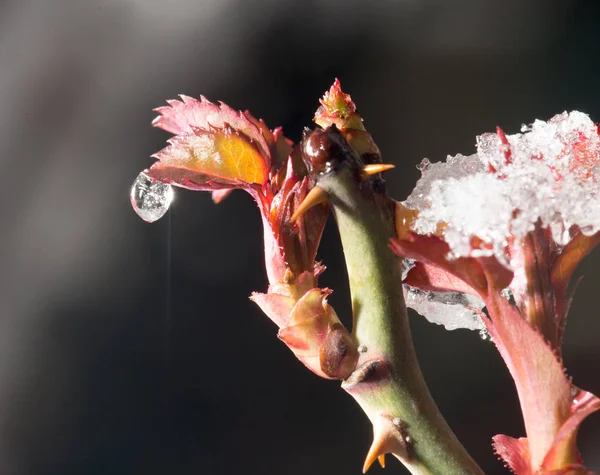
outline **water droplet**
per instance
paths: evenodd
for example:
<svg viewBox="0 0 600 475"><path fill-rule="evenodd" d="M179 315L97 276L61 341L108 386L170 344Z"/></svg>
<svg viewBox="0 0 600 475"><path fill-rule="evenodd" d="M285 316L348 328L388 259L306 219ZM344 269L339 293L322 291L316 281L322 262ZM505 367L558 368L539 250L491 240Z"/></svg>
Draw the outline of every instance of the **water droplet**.
<svg viewBox="0 0 600 475"><path fill-rule="evenodd" d="M399 417L395 417L392 421L393 425L399 428L403 425L402 419Z"/></svg>
<svg viewBox="0 0 600 475"><path fill-rule="evenodd" d="M487 330L487 329L484 328L479 330L479 335L482 340L492 340L491 336Z"/></svg>
<svg viewBox="0 0 600 475"><path fill-rule="evenodd" d="M358 348L358 352L361 353L366 353L368 349L367 349L366 345L360 345Z"/></svg>
<svg viewBox="0 0 600 475"><path fill-rule="evenodd" d="M154 180L142 171L135 180L132 186L130 194L130 198L132 206L136 213L146 222L154 222L161 218L168 210L173 198L173 191L171 185L158 181Z"/></svg>

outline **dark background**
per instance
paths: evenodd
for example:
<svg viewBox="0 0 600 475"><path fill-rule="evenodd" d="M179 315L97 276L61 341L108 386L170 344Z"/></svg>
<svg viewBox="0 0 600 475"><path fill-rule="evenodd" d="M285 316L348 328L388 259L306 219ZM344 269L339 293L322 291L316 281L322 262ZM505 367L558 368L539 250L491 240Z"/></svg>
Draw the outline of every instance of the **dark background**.
<svg viewBox="0 0 600 475"><path fill-rule="evenodd" d="M436 162L450 153L472 153L476 135L502 126L507 133L516 133L521 124L577 108L600 122L600 1L345 0L280 1L206 0L5 0L0 3L0 144L2 223L0 238L0 471L1 475L134 474L359 474L371 439L371 425L352 399L331 382L318 379L302 367L276 337L276 328L246 296L266 289L259 215L250 197L238 191L217 207L207 194L179 190L169 215L151 226L141 221L129 207L128 190L138 172L153 162L148 156L163 147L168 134L151 128L152 109L181 93L224 101L236 108L247 108L272 126L283 125L288 136L297 140L304 125L309 125L319 98L337 76L356 102L386 161L398 166L386 175L393 197L405 199L420 174L415 167L424 156ZM513 384L493 345L466 331L447 332L412 315L414 338L427 381L447 420L486 473L507 473L491 451L490 440L494 434L524 435ZM577 385L600 394L600 321L597 303L600 256L598 249L579 270L587 275L578 290L565 337L565 364ZM344 320L348 319L349 299L342 255L335 228L329 223L319 255L329 267L320 282L336 290L330 301ZM596 413L581 426L580 447L589 466L600 471L600 416ZM390 459L386 473L404 473L399 463Z"/></svg>

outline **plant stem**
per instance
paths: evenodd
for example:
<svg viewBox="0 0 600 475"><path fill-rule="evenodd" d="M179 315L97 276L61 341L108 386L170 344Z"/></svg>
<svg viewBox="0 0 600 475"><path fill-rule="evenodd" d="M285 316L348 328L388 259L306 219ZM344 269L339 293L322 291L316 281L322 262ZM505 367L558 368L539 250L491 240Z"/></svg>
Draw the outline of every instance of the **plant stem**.
<svg viewBox="0 0 600 475"><path fill-rule="evenodd" d="M353 167L345 167L336 174L319 179L318 185L329 194L328 200L337 222L345 256L351 292L354 321L353 336L364 351L361 355L357 369L343 384L344 389L356 399L374 425L374 444L370 453L371 459L391 452L414 474L462 475L483 473L459 442L443 418L433 400L422 376L413 346L401 284L401 261L389 248L389 239L395 236L394 204L386 195L373 192L370 181L362 182ZM370 465L368 456L366 468Z"/></svg>

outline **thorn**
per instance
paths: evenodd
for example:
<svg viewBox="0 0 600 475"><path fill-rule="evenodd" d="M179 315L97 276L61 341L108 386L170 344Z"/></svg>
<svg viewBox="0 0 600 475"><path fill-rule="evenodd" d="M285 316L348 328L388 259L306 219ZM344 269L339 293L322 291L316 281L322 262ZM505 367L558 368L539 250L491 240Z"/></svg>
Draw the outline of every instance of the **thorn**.
<svg viewBox="0 0 600 475"><path fill-rule="evenodd" d="M319 204L327 202L327 193L321 188L316 186L311 189L302 202L295 211L290 219L292 223L294 222L307 211L311 208Z"/></svg>
<svg viewBox="0 0 600 475"><path fill-rule="evenodd" d="M395 165L391 164L369 164L363 166L361 170L361 177L364 182L368 177L373 175L379 173L395 168Z"/></svg>
<svg viewBox="0 0 600 475"><path fill-rule="evenodd" d="M378 460L382 467L385 467L385 453L391 453L402 459L408 458L407 448L407 444L400 429L393 423L393 418L380 412L374 420L372 420L374 437L373 442L366 457L363 467L363 474L367 472L376 459Z"/></svg>
<svg viewBox="0 0 600 475"><path fill-rule="evenodd" d="M375 460L375 459L380 457L374 454L373 453L373 446L372 446L368 453L363 466L363 470L362 473L365 474L369 469Z"/></svg>
<svg viewBox="0 0 600 475"><path fill-rule="evenodd" d="M378 428L374 426L374 439L365 460L363 468L363 474L365 474L377 458L383 467L385 464L385 453L389 451L389 435L387 427L383 430L378 430Z"/></svg>

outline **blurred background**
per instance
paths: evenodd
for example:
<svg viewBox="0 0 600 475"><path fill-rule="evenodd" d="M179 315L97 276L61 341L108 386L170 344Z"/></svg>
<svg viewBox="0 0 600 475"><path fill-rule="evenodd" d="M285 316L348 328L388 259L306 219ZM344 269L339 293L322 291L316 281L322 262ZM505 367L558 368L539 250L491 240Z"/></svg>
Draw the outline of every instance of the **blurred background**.
<svg viewBox="0 0 600 475"><path fill-rule="evenodd" d="M0 237L0 471L1 475L134 474L291 474L359 474L372 437L369 421L336 383L317 379L276 339L276 328L247 297L253 291L266 290L259 213L249 196L238 191L216 207L208 194L178 190L169 215L149 226L132 211L127 194L136 175L153 162L149 156L164 146L168 134L150 127L154 108L180 93L223 101L238 109L246 109L296 140L311 120L319 98L337 76L352 96L385 158L398 167L385 175L392 195L404 200L420 174L415 166L425 157L437 162L449 154L474 152L475 135L500 127L515 134L522 124L577 108L600 122L600 1L552 0L408 0L388 1L280 0L3 0L0 4L0 144L2 223ZM430 388L453 429L488 474L507 473L492 451L489 441L494 434L524 435L514 386L493 345L466 331L447 332L412 314L415 343ZM579 268L586 275L577 292L565 336L565 364L578 386L600 394L600 319L597 305L600 249ZM330 302L347 322L350 308L342 253L335 228L330 221L319 254L328 268L320 283L335 290ZM588 466L600 472L600 414L588 418L580 430L580 447ZM386 472L375 466L370 473L406 473L390 458Z"/></svg>

